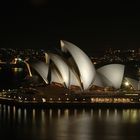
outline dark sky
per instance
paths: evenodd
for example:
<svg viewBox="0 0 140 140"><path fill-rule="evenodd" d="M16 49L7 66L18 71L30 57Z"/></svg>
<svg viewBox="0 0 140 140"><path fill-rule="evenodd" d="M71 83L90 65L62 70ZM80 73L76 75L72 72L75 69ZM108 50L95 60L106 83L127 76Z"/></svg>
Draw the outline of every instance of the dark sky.
<svg viewBox="0 0 140 140"><path fill-rule="evenodd" d="M131 4L122 3L118 1L114 1L113 3L105 1L104 3L101 1L92 3L87 1L82 1L78 2L65 0L65 2L60 0L53 1L38 0L20 0L16 1L5 1L0 4L0 19L0 47L31 48L44 48L49 49L53 47L57 47L60 39L63 39L72 42L81 48L85 51L91 53L95 51L110 47L115 48L122 48L120 49L129 48L138 48L140 45L140 12L139 5L130 3Z"/></svg>

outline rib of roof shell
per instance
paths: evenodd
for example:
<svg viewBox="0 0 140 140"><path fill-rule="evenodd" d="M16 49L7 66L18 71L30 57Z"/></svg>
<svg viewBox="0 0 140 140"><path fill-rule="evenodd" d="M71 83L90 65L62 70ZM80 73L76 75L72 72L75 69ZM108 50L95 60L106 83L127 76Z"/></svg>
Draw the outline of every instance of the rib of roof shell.
<svg viewBox="0 0 140 140"><path fill-rule="evenodd" d="M71 69L70 70L70 76L69 83L70 81L69 86L73 86L72 85L80 87L81 91L82 89L82 87L79 79L77 74Z"/></svg>
<svg viewBox="0 0 140 140"><path fill-rule="evenodd" d="M67 88L69 87L69 68L65 61L59 56L55 54L51 53L47 54L51 57L50 58L55 65L59 71L59 72L61 75L63 79L63 81L64 81Z"/></svg>
<svg viewBox="0 0 140 140"><path fill-rule="evenodd" d="M104 84L106 84L106 86L111 86L117 89L121 87L119 86L121 86L124 74L124 68L125 66L121 64L108 64L110 65L106 65L98 69L97 68L97 72L104 78L101 79L108 79L104 81Z"/></svg>
<svg viewBox="0 0 140 140"><path fill-rule="evenodd" d="M57 68L56 70L53 66L51 69L51 79L50 83L52 83L53 82L63 84L61 85L65 86L65 84L62 77L58 71L57 72Z"/></svg>
<svg viewBox="0 0 140 140"><path fill-rule="evenodd" d="M111 82L112 81L110 81L104 76L97 72L96 71L95 81L94 79L93 85L95 85L99 87L104 87L111 86L112 87L113 86Z"/></svg>
<svg viewBox="0 0 140 140"><path fill-rule="evenodd" d="M37 71L37 72L42 78L47 85L48 83L48 77L49 65L43 62L39 61L30 65Z"/></svg>
<svg viewBox="0 0 140 140"><path fill-rule="evenodd" d="M74 60L78 68L80 75L80 79L83 86L84 91L85 90L89 88L93 82L95 75L96 72L94 66L91 61L89 57L79 48L73 44L69 42L61 40L61 47L62 51L68 51L70 53Z"/></svg>
<svg viewBox="0 0 140 140"><path fill-rule="evenodd" d="M50 53L48 54L50 58L53 62L59 71L60 74L67 88L68 88L72 85L73 85L77 86L81 88L80 79L79 81L78 75L74 72L70 66L68 66L68 65L63 59L63 58L55 54ZM56 76L56 73L56 72L58 73L57 71L56 70L55 73L54 72L52 73L53 81L55 82L54 79L59 79L54 77ZM60 80L60 75L59 77ZM54 76L53 74L54 74L55 74ZM58 74L57 75L58 78ZM57 80L56 82L58 82ZM63 83L62 81L61 83Z"/></svg>

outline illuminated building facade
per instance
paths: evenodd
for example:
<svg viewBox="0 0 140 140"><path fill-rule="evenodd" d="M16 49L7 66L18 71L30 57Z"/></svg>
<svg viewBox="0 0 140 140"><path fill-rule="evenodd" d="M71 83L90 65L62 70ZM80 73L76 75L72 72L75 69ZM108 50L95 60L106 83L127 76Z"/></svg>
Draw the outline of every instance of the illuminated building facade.
<svg viewBox="0 0 140 140"><path fill-rule="evenodd" d="M66 58L52 53L45 53L46 60L46 64L45 62L37 62L33 64L32 65L34 69L35 69L45 82L46 84L50 83L59 83L63 86L67 88L70 88L71 86L75 86L84 91L88 90L89 89L93 86L101 87L105 88L106 87L111 87L115 89L120 89L121 86L124 78L124 74L125 66L121 64L111 64L105 65L97 69L95 69L94 65L89 57L79 48L73 44L69 42L60 40L62 53L63 52L64 53L68 52L70 54L70 58ZM48 79L48 72L50 68L51 74L51 79L49 83ZM127 78L127 79L130 83L134 84L134 88L136 84L136 82ZM135 90L138 90L138 88L135 88Z"/></svg>

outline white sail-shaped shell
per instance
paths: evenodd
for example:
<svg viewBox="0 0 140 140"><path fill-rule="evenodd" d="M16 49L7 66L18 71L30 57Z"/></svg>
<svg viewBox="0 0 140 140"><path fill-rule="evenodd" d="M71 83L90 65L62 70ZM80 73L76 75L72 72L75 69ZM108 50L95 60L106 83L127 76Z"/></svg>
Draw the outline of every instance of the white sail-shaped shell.
<svg viewBox="0 0 140 140"><path fill-rule="evenodd" d="M59 73L55 68L52 68L51 71L51 79L50 83L52 83L53 82L63 84L61 85L65 86L64 83L63 79Z"/></svg>
<svg viewBox="0 0 140 140"><path fill-rule="evenodd" d="M64 51L68 50L72 56L79 70L80 76L81 81L83 85L83 89L85 90L89 88L93 81L95 76L95 69L91 61L87 55L79 48L73 44L66 41L62 41L61 39L61 45L62 51Z"/></svg>
<svg viewBox="0 0 140 140"><path fill-rule="evenodd" d="M97 72L96 71L95 81L94 79L93 85L95 85L99 87L102 87L113 86L111 82L112 81L110 81L105 77Z"/></svg>
<svg viewBox="0 0 140 140"><path fill-rule="evenodd" d="M94 79L93 85L99 86L100 87L104 87L104 85L102 79L98 73L96 71L95 81Z"/></svg>
<svg viewBox="0 0 140 140"><path fill-rule="evenodd" d="M120 64L108 64L110 65L106 65L98 69L97 70L97 71L99 74L107 79L108 79L109 82L105 82L106 85L111 86L112 86L117 89L121 87L119 86L121 86L124 74L124 65Z"/></svg>
<svg viewBox="0 0 140 140"><path fill-rule="evenodd" d="M47 85L48 83L48 75L49 65L43 62L39 61L35 63L34 63L31 65L37 72L42 78L45 82Z"/></svg>
<svg viewBox="0 0 140 140"><path fill-rule="evenodd" d="M70 69L70 84L69 82L70 86L72 85L80 87L82 89L80 81L76 74Z"/></svg>
<svg viewBox="0 0 140 140"><path fill-rule="evenodd" d="M45 54L45 58L46 64L49 64L50 58L50 57L46 52Z"/></svg>
<svg viewBox="0 0 140 140"><path fill-rule="evenodd" d="M135 89L133 90L138 90L139 88L139 81L136 80L131 78L125 77L125 80Z"/></svg>
<svg viewBox="0 0 140 140"><path fill-rule="evenodd" d="M69 87L69 68L65 61L59 56L55 54L49 53L50 58L53 62L59 71L59 73L60 73L63 80L64 81L67 88Z"/></svg>

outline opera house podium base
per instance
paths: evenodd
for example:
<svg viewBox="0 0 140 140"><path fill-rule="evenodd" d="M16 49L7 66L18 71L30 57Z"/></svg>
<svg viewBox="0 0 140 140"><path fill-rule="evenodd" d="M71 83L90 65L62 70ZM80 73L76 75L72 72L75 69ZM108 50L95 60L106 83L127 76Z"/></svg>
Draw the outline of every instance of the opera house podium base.
<svg viewBox="0 0 140 140"><path fill-rule="evenodd" d="M140 107L140 92L138 91L125 92L119 91L121 92L111 91L105 92L93 91L83 92L77 91L77 92L61 87L53 85L50 85L46 87L24 88L16 90L5 90L0 92L0 104L4 104L13 105L21 107L31 107L52 108L64 108L62 107L69 108L74 108L93 107L91 108L98 107L108 107L106 108L115 107L123 107L125 108Z"/></svg>

